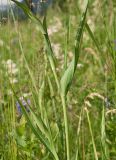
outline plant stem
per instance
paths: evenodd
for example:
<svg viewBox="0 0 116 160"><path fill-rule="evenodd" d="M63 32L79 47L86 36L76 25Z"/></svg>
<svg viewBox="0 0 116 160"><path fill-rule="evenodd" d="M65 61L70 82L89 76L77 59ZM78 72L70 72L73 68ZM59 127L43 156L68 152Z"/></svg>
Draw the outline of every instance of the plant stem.
<svg viewBox="0 0 116 160"><path fill-rule="evenodd" d="M70 153L69 150L70 152L69 145L69 133L68 124L68 120L66 108L66 96L62 95L61 96L61 97L63 108L64 119L65 129L66 142L67 156L67 160L70 160Z"/></svg>
<svg viewBox="0 0 116 160"><path fill-rule="evenodd" d="M92 130L91 123L89 116L88 110L89 109L85 108L86 113L89 126L90 133L91 135L93 148L94 152L95 160L98 160L98 157L96 148L94 139Z"/></svg>

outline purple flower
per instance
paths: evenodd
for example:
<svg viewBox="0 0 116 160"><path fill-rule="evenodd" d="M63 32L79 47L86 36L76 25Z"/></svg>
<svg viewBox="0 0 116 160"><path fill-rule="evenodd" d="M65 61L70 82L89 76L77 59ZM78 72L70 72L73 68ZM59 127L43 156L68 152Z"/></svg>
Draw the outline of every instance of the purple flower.
<svg viewBox="0 0 116 160"><path fill-rule="evenodd" d="M30 111L29 107L31 103L30 99L27 99L27 100L22 97L19 98L19 99L23 107L25 107L26 111L29 112L30 112ZM22 115L22 111L20 103L18 101L16 102L16 106L18 113L18 114Z"/></svg>

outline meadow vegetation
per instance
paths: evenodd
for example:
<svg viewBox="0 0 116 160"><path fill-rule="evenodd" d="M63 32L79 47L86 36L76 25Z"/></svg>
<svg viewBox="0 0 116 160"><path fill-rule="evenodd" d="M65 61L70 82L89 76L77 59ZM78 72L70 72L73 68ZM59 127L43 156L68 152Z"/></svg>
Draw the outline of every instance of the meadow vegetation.
<svg viewBox="0 0 116 160"><path fill-rule="evenodd" d="M106 1L92 0L83 0L67 0L63 3L59 0L48 10L45 16L34 16L27 7L16 2L19 7L23 9L28 19L19 21L11 9L10 11L11 18L8 17L7 22L1 19L0 28L0 114L0 160L116 160L116 4L115 0Z"/></svg>

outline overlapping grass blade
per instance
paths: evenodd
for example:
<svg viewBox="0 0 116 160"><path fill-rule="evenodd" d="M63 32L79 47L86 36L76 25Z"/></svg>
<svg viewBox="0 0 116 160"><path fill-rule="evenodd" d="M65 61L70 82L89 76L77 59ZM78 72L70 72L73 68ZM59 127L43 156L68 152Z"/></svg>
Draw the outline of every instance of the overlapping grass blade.
<svg viewBox="0 0 116 160"><path fill-rule="evenodd" d="M66 25L66 32L65 45L64 59L64 70L68 69L67 68L67 59L68 55L67 57L68 53L69 42L70 36L70 14L68 14L66 18L66 23L65 21Z"/></svg>
<svg viewBox="0 0 116 160"><path fill-rule="evenodd" d="M71 62L68 67L64 73L64 74L61 79L60 86L61 84L61 91L62 95L66 95L71 84L76 68L77 65L80 52L80 43L82 35L85 22L86 16L88 5L88 0L87 3L86 8L82 16L82 19L81 20L78 28L76 37L75 42L75 51L74 56Z"/></svg>
<svg viewBox="0 0 116 160"><path fill-rule="evenodd" d="M85 27L88 33L94 44L100 55L102 55L102 51L103 52L98 41L95 37L94 34L91 29L88 23L86 21L85 23ZM100 66L102 71L103 71L102 66L102 57L99 61ZM77 9L80 15L81 12L78 6L78 3L77 5Z"/></svg>
<svg viewBox="0 0 116 160"><path fill-rule="evenodd" d="M15 0L10 0L16 3L17 5L18 6L23 10L26 15L36 23L38 24L40 29L43 34L45 33L45 32L42 25L41 21L35 16L25 4L17 1Z"/></svg>
<svg viewBox="0 0 116 160"><path fill-rule="evenodd" d="M46 17L45 15L43 22L43 26L46 33L44 34L45 44L46 44L47 56L49 60L51 66L52 72L53 70L53 75L54 75L57 86L58 90L60 86L59 87L59 82L58 77L56 73L55 63L55 59L52 48L51 44L47 30Z"/></svg>
<svg viewBox="0 0 116 160"><path fill-rule="evenodd" d="M109 159L109 156L108 153L109 155L106 142L106 137L107 139L106 134L105 121L105 106L103 106L102 113L101 126L101 141L102 155L102 159L107 160Z"/></svg>
<svg viewBox="0 0 116 160"><path fill-rule="evenodd" d="M35 123L41 131L45 136L46 138L50 139L48 130L46 126L42 120L41 117L36 115L31 108L31 106L29 109L34 121L35 121Z"/></svg>
<svg viewBox="0 0 116 160"><path fill-rule="evenodd" d="M87 10L88 8L88 0L86 6L85 10L82 15L80 23L78 28L76 37L75 42L75 51L74 56L71 62L68 67L65 71L61 79L60 84L60 93L62 102L63 110L64 118L65 130L66 144L67 160L70 160L70 153L69 136L69 131L68 129L69 127L67 114L66 103L66 96L70 86L72 82L73 77L75 72L78 61L79 56L80 52L80 44L82 35L85 22Z"/></svg>
<svg viewBox="0 0 116 160"><path fill-rule="evenodd" d="M54 145L52 136L50 132L49 131L49 130L44 123L41 118L42 117L37 116L30 107L30 111L33 118L35 124L36 124L38 129L43 133L41 134L46 136L44 137L47 138L49 142L50 147L52 151L52 153L54 156L55 158L57 156Z"/></svg>
<svg viewBox="0 0 116 160"><path fill-rule="evenodd" d="M58 90L59 88L59 82L58 77L56 73L55 64L53 53L52 46L51 48L51 44L48 34L46 24L46 17L44 17L43 23L35 16L25 4L22 4L22 3L15 0L11 0L17 4L17 6L18 6L22 9L27 16L36 23L37 23L44 37L47 51L47 55L51 66L51 68L53 72L54 77L57 85Z"/></svg>
<svg viewBox="0 0 116 160"><path fill-rule="evenodd" d="M90 36L96 47L100 54L101 52L102 54L102 51L100 47L98 42L94 36L94 35L90 27L87 22L85 22L85 26ZM77 9L79 13L79 15L81 11L80 10L78 6L78 3L77 5Z"/></svg>
<svg viewBox="0 0 116 160"><path fill-rule="evenodd" d="M26 109L23 105L22 103L17 96L13 88L12 86L12 88L14 95L16 98L18 102L19 103L22 110L24 114L31 129L35 135L47 149L54 157L56 160L58 160L58 157L54 147L52 143L48 141L50 140L49 134L47 128L42 120L35 115L31 108L30 109L32 115L34 119L34 121L30 118L30 114L26 111ZM49 140L47 139L48 137L49 139Z"/></svg>
<svg viewBox="0 0 116 160"><path fill-rule="evenodd" d="M92 142L93 147L94 155L95 160L98 160L98 156L97 152L94 138L92 128L90 119L89 112L87 108L85 108L86 116L87 114L87 119L88 123L91 136Z"/></svg>

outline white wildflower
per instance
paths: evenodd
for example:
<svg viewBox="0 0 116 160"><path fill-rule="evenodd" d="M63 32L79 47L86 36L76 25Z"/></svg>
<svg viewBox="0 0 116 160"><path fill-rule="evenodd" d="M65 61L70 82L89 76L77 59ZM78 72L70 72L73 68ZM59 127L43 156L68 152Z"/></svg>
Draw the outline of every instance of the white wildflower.
<svg viewBox="0 0 116 160"><path fill-rule="evenodd" d="M91 107L91 103L87 100L84 102L86 106Z"/></svg>
<svg viewBox="0 0 116 160"><path fill-rule="evenodd" d="M116 114L116 109L110 109L112 110L108 110L106 113L106 117L109 113L113 114Z"/></svg>
<svg viewBox="0 0 116 160"><path fill-rule="evenodd" d="M54 24L50 26L49 26L48 30L48 34L51 35L52 35L60 30L62 25L59 19L57 18L56 18L54 23L56 24Z"/></svg>
<svg viewBox="0 0 116 160"><path fill-rule="evenodd" d="M5 61L4 63L5 65L8 72L8 73L12 75L13 74L14 75L18 73L18 69L15 63L10 59L8 59L5 64Z"/></svg>
<svg viewBox="0 0 116 160"><path fill-rule="evenodd" d="M51 44L54 52L57 58L59 57L61 49L61 47L59 43L55 44L53 43Z"/></svg>
<svg viewBox="0 0 116 160"><path fill-rule="evenodd" d="M18 73L18 69L16 68L9 67L8 69L8 73L11 74L16 75Z"/></svg>
<svg viewBox="0 0 116 160"><path fill-rule="evenodd" d="M103 96L98 93L94 92L90 94L89 93L88 98L94 99L94 97L97 97L103 100L105 100L104 96Z"/></svg>
<svg viewBox="0 0 116 160"><path fill-rule="evenodd" d="M8 59L6 62L7 65L10 65L14 62L10 59Z"/></svg>
<svg viewBox="0 0 116 160"><path fill-rule="evenodd" d="M50 26L48 29L48 33L49 35L53 35L53 33L56 33L58 31L56 27L54 26Z"/></svg>
<svg viewBox="0 0 116 160"><path fill-rule="evenodd" d="M33 95L30 93L23 93L23 97L27 97Z"/></svg>
<svg viewBox="0 0 116 160"><path fill-rule="evenodd" d="M10 82L11 84L15 84L19 82L18 81L16 78L10 78Z"/></svg>
<svg viewBox="0 0 116 160"><path fill-rule="evenodd" d="M77 66L77 68L82 68L84 65L80 63L78 63Z"/></svg>
<svg viewBox="0 0 116 160"><path fill-rule="evenodd" d="M14 63L10 64L7 64L7 69L11 69L9 68L15 69L16 68L16 64Z"/></svg>

